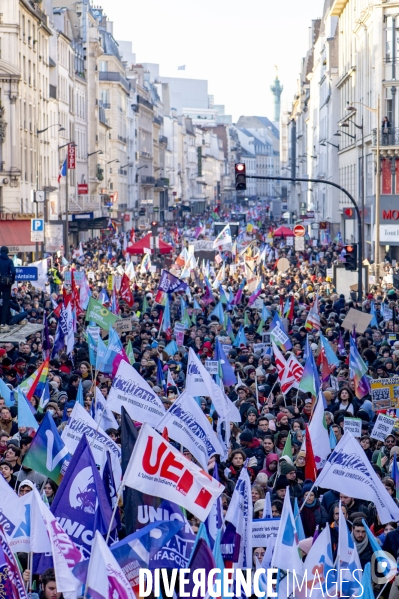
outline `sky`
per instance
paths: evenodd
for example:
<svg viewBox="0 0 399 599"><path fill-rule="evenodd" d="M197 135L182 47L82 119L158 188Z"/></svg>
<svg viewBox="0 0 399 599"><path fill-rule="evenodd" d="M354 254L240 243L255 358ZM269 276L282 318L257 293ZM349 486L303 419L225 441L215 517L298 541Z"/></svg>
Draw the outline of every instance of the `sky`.
<svg viewBox="0 0 399 599"><path fill-rule="evenodd" d="M284 88L282 99L283 106L292 101L296 88L301 59L309 49L309 29L312 20L322 16L324 0L232 0L145 0L141 2L129 0L99 0L98 4L104 9L109 19L114 22L114 39L131 41L137 62L160 63L160 76L208 79L208 93L214 95L215 104L225 104L225 114L233 114L233 123L242 115L255 115L273 117L273 98L269 88L275 77L277 65L280 80ZM177 67L185 64L186 69L178 72Z"/></svg>

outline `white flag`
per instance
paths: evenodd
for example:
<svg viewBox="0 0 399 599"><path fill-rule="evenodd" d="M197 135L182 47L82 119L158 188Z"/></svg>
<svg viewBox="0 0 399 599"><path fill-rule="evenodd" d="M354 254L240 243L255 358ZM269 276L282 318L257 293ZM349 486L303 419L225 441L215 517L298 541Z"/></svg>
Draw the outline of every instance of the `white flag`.
<svg viewBox="0 0 399 599"><path fill-rule="evenodd" d="M324 488L328 488L342 493L350 497L372 501L375 505L382 524L399 520L399 508L395 503L373 469L362 447L350 432L346 431L330 456L316 480L315 485Z"/></svg>
<svg viewBox="0 0 399 599"><path fill-rule="evenodd" d="M103 462L103 454L107 449L110 453L114 478L118 485L122 477L120 461L121 457L121 451L118 445L107 435L103 429L78 402L76 402L67 424L62 433L61 437L65 444L70 454L73 455L84 433L89 443L97 466L101 466Z"/></svg>
<svg viewBox="0 0 399 599"><path fill-rule="evenodd" d="M251 483L247 469L245 466L241 471L239 478L237 482L225 517L225 521L231 523L234 528L235 536L234 541L231 535L231 529L227 526L221 542L224 555L235 552L235 547L231 552L229 546L229 541L233 541L232 546L239 542L239 553L237 561L234 561L234 566L238 568L252 568L252 514Z"/></svg>
<svg viewBox="0 0 399 599"><path fill-rule="evenodd" d="M85 310L87 307L89 300L91 294L89 285L86 277L83 273L82 281L80 283L80 297L79 302L82 309Z"/></svg>
<svg viewBox="0 0 399 599"><path fill-rule="evenodd" d="M333 569L334 565L332 550L330 530L329 526L326 526L317 538L313 545L312 545L304 563L304 569L307 574L308 587L305 586L301 594L295 588L295 594L300 599L305 599L307 592L312 587L311 599L320 599L328 597L327 592L329 592L331 597L335 595L332 589L335 582ZM326 575L330 570L330 575Z"/></svg>
<svg viewBox="0 0 399 599"><path fill-rule="evenodd" d="M15 492L6 481L2 475L0 475L0 524L9 537L11 536L21 518L21 514L23 514L20 509L22 505L19 501L18 495Z"/></svg>
<svg viewBox="0 0 399 599"><path fill-rule="evenodd" d="M171 501L185 508L191 513L202 521L206 519L214 502L224 490L224 486L214 479L198 466L186 458L148 424L143 424L141 429L123 479L125 485L151 495Z"/></svg>
<svg viewBox="0 0 399 599"><path fill-rule="evenodd" d="M322 391L320 390L318 399L308 428L311 440L317 470L320 470L324 465L331 451L329 435L325 419L323 402Z"/></svg>
<svg viewBox="0 0 399 599"><path fill-rule="evenodd" d="M104 430L111 428L118 429L119 425L114 416L112 412L109 408L107 400L103 395L100 389L96 386L95 397L95 405L96 409L95 416L95 421L102 426Z"/></svg>
<svg viewBox="0 0 399 599"><path fill-rule="evenodd" d="M213 243L213 247L214 249L221 246L227 245L232 243L232 238L231 233L230 226L231 225L227 224L218 235L215 239Z"/></svg>
<svg viewBox="0 0 399 599"><path fill-rule="evenodd" d="M80 562L82 557L80 552L74 544L45 504L39 496L34 503L34 508L39 510L49 537L56 579L57 592L63 593L66 599L77 598L77 590L80 584L72 573L72 569L76 564ZM32 539L33 546L36 546L36 540ZM35 489L31 492L39 495L37 490Z"/></svg>
<svg viewBox="0 0 399 599"><path fill-rule="evenodd" d="M15 497L13 502L14 510L19 514L18 518L15 518L16 525L9 540L9 546L13 553L22 552L28 553L32 551L31 546L31 506L33 497L33 493L30 492L20 497Z"/></svg>
<svg viewBox="0 0 399 599"><path fill-rule="evenodd" d="M69 302L66 311L66 323L67 327L66 344L66 352L69 356L74 348L74 324L72 310L71 302Z"/></svg>
<svg viewBox="0 0 399 599"><path fill-rule="evenodd" d="M292 387L297 388L299 387L299 382L302 377L304 368L299 362L292 352L286 362L286 366L283 377L281 381L281 387L282 393L286 394Z"/></svg>
<svg viewBox="0 0 399 599"><path fill-rule="evenodd" d="M165 426L166 427L170 438L187 448L202 466L206 471L210 457L216 454L223 455L223 450L214 431L208 419L195 400L187 391L184 391L172 405L157 426L157 430L162 433Z"/></svg>
<svg viewBox="0 0 399 599"><path fill-rule="evenodd" d="M342 588L342 597L361 597L363 593L363 588L358 581L361 580L362 570L356 545L343 514L340 501L339 508L339 534L337 555L339 560L338 565L338 588Z"/></svg>
<svg viewBox="0 0 399 599"><path fill-rule="evenodd" d="M287 363L284 357L279 349L276 345L274 341L272 339L272 347L278 372L278 377L281 382L284 376Z"/></svg>
<svg viewBox="0 0 399 599"><path fill-rule="evenodd" d="M137 599L130 584L125 575L100 532L97 529L95 536L89 563L87 577L87 587L89 594L97 599L101 598L106 599L114 598L121 599Z"/></svg>
<svg viewBox="0 0 399 599"><path fill-rule="evenodd" d="M123 405L133 420L143 423L146 422L155 427L166 412L161 400L148 384L130 364L122 360L119 366L110 391L108 397L107 404L109 409L121 415L121 406Z"/></svg>
<svg viewBox="0 0 399 599"><path fill-rule="evenodd" d="M293 515L290 498L289 488L287 488L282 511L280 523L272 560L272 568L280 568L286 571L288 564L290 571L294 570L297 576L302 576L303 570L303 562L301 560L295 519Z"/></svg>

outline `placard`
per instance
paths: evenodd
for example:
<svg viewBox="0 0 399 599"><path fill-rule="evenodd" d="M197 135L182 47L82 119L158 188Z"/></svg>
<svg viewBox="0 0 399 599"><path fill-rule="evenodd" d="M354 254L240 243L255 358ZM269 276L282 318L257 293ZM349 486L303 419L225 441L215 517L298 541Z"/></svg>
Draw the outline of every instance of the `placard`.
<svg viewBox="0 0 399 599"><path fill-rule="evenodd" d="M379 410L399 407L399 377L395 377L371 380L371 398L374 411Z"/></svg>
<svg viewBox="0 0 399 599"><path fill-rule="evenodd" d="M355 437L361 437L362 423L361 419L355 418L344 418L344 432L348 431Z"/></svg>
<svg viewBox="0 0 399 599"><path fill-rule="evenodd" d="M305 248L305 241L304 237L295 237L294 240L295 247L295 251L303 251Z"/></svg>
<svg viewBox="0 0 399 599"><path fill-rule="evenodd" d="M256 353L261 353L263 356L263 354L267 347L265 343L256 343L254 344L253 345L253 352Z"/></svg>
<svg viewBox="0 0 399 599"><path fill-rule="evenodd" d="M286 246L294 246L294 238L292 237L287 237L286 240Z"/></svg>
<svg viewBox="0 0 399 599"><path fill-rule="evenodd" d="M123 333L132 331L132 322L129 317L124 319L119 319L114 322L112 326L118 333L119 335Z"/></svg>
<svg viewBox="0 0 399 599"><path fill-rule="evenodd" d="M216 360L206 360L205 363L205 367L207 371L208 371L210 375L217 375L219 372L218 365L218 361Z"/></svg>
<svg viewBox="0 0 399 599"><path fill-rule="evenodd" d="M395 423L395 419L390 417L383 414L379 414L375 423L373 429L371 433L371 438L376 439L383 442L387 436L391 433Z"/></svg>
<svg viewBox="0 0 399 599"><path fill-rule="evenodd" d="M270 330L262 333L262 342L267 346L271 346Z"/></svg>
<svg viewBox="0 0 399 599"><path fill-rule="evenodd" d="M280 518L268 518L270 519L258 520L252 520L252 548L259 547L266 547L271 544L274 546L276 541L277 536L280 524Z"/></svg>
<svg viewBox="0 0 399 599"><path fill-rule="evenodd" d="M357 333L364 333L368 327L372 319L372 315L362 312L351 307L342 324L342 327L352 332L354 325Z"/></svg>
<svg viewBox="0 0 399 599"><path fill-rule="evenodd" d="M113 283L114 279L113 275L108 275L107 280L107 290L110 292L112 292L113 288Z"/></svg>
<svg viewBox="0 0 399 599"><path fill-rule="evenodd" d="M158 270L157 269L156 265L151 265L149 269L149 272L154 273Z"/></svg>
<svg viewBox="0 0 399 599"><path fill-rule="evenodd" d="M222 344L222 346L223 350L226 355L227 358L229 353L232 349L234 349L232 345L226 344Z"/></svg>

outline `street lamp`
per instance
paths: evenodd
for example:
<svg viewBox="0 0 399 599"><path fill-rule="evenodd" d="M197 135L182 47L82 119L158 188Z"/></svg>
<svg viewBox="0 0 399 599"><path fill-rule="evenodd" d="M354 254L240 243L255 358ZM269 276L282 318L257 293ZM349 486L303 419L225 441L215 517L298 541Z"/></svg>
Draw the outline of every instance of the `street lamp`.
<svg viewBox="0 0 399 599"><path fill-rule="evenodd" d="M98 151L93 151L95 152L88 153L87 157L89 157L96 154L103 154L103 151L101 150L96 150Z"/></svg>
<svg viewBox="0 0 399 599"><path fill-rule="evenodd" d="M333 135L336 136L341 136L342 134L343 133L350 138L356 140L356 136L350 134L345 131L339 132L338 131ZM354 122L353 124L355 124Z"/></svg>
<svg viewBox="0 0 399 599"><path fill-rule="evenodd" d="M107 165L112 163L115 162L120 162L120 161L119 159L116 159L106 162Z"/></svg>
<svg viewBox="0 0 399 599"><path fill-rule="evenodd" d="M68 230L69 224L68 226L69 214L69 197L68 174L68 151L67 154L66 163L65 186L65 218L64 241L64 256L67 257L68 255ZM71 146L73 147L77 147L77 144L74 142L69 142L58 147L58 150L62 149L62 148Z"/></svg>
<svg viewBox="0 0 399 599"><path fill-rule="evenodd" d="M65 131L65 128L58 124L52 124L45 128L40 130L36 129L36 192L39 190L39 135L45 132L53 127L59 127L58 132ZM34 201L35 205L35 215L37 219L38 213L38 204L36 200L36 193ZM35 247L35 251L36 261L38 258L38 244L36 241ZM44 209L45 205L43 205L43 224L44 222ZM44 249L44 241L43 243L43 251Z"/></svg>
<svg viewBox="0 0 399 599"><path fill-rule="evenodd" d="M351 104L359 104L369 111L375 113L377 122L376 130L377 134L376 147L376 192L375 215L375 247L374 251L375 273L376 284L379 284L380 245L380 130L380 97L378 94L377 99L377 108L372 108L361 102L354 102ZM364 130L363 115L361 125L353 124L358 128L362 130L362 185L363 189L362 196L362 205L363 223L364 221L364 191L365 187L364 182ZM346 108L353 114L357 113L357 108L351 105Z"/></svg>

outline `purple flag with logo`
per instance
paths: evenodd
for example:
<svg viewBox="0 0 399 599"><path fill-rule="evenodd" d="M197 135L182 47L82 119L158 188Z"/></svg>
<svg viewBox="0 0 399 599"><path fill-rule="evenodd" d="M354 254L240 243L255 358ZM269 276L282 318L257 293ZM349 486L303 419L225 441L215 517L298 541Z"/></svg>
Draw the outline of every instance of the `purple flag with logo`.
<svg viewBox="0 0 399 599"><path fill-rule="evenodd" d="M14 556L8 544L6 534L0 525L0 579L2 582L2 590L1 597L5 597L7 599L27 599L25 588L18 565L17 564Z"/></svg>
<svg viewBox="0 0 399 599"><path fill-rule="evenodd" d="M163 270L161 276L158 288L158 290L166 293L170 293L178 291L184 291L187 289L188 285L183 281L166 270Z"/></svg>
<svg viewBox="0 0 399 599"><path fill-rule="evenodd" d="M68 467L51 507L52 512L85 558L90 556L94 534L96 530L105 535L108 529L112 516L112 512L103 482L99 473L91 450L85 435L83 435ZM117 527L117 523L114 519L113 528Z"/></svg>

